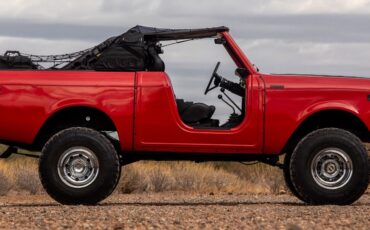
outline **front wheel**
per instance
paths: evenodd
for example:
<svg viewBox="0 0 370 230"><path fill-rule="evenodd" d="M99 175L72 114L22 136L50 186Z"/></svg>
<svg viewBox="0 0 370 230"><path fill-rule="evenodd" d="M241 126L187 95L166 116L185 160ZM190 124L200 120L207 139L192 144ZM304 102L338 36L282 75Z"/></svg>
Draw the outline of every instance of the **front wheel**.
<svg viewBox="0 0 370 230"><path fill-rule="evenodd" d="M86 128L70 128L60 132L55 135L48 141L43 149L39 164L39 172L41 181L43 186L49 195L57 201L63 204L87 204L85 205L95 204L104 199L112 193L118 182L120 175L120 165L118 156L115 149L110 141L103 135L97 131Z"/></svg>
<svg viewBox="0 0 370 230"><path fill-rule="evenodd" d="M294 196L295 196L299 199L303 201L304 201L300 194L297 192L293 184L291 179L290 170L289 166L290 166L291 155L290 153L286 153L284 159L283 174L286 186Z"/></svg>
<svg viewBox="0 0 370 230"><path fill-rule="evenodd" d="M368 187L369 176L368 175L368 157L366 149L361 141L356 136L349 132L341 129L333 128L326 128L312 132L302 139L295 149L291 157L290 164L290 173L293 186L301 199L310 204L335 204L340 205L351 204L361 197Z"/></svg>

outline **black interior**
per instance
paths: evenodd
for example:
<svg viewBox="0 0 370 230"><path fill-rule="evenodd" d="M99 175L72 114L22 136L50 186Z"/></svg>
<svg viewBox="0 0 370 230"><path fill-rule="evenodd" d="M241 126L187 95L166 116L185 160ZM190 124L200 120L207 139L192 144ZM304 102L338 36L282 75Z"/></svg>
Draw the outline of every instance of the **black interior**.
<svg viewBox="0 0 370 230"><path fill-rule="evenodd" d="M151 62L148 66L148 70L151 71L157 71L164 72L165 70L165 65L164 61L160 58L159 54L162 54L163 52L160 46L158 45L153 45L155 46L150 46L148 49L148 53L150 57L149 60Z"/></svg>
<svg viewBox="0 0 370 230"><path fill-rule="evenodd" d="M206 87L205 94L219 87L221 92L218 96L219 99L229 106L232 111L227 122L221 125L220 124L219 120L211 119L216 109L216 107L212 105L207 105L203 103L186 102L182 99L177 99L176 101L180 117L184 123L195 128L227 129L229 129L238 126L243 120L245 116L245 95L246 97L245 81L248 76L248 71L243 68L237 68L235 74L240 77L240 82L236 83L228 80L217 73L220 63L218 62L212 74L209 82ZM238 105L228 94L226 91L242 98L242 106Z"/></svg>
<svg viewBox="0 0 370 230"><path fill-rule="evenodd" d="M219 125L219 121L217 120L211 119L216 109L215 106L211 105L207 105L203 103L196 103L188 101L184 101L183 99L177 99L176 101L178 109L179 114L181 118L184 123L193 127L218 127Z"/></svg>

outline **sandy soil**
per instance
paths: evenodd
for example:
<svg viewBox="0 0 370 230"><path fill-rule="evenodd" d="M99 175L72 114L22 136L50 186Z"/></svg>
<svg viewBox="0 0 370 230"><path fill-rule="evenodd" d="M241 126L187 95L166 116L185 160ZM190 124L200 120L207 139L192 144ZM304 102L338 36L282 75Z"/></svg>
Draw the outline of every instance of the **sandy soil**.
<svg viewBox="0 0 370 230"><path fill-rule="evenodd" d="M35 196L15 195L0 197L0 229L159 229L274 229L370 229L370 195L365 195L357 202L350 206L311 206L305 205L292 196L286 195L273 196L255 195L192 195L170 194L141 194L137 195L114 195L99 205L95 206L61 206L46 196Z"/></svg>

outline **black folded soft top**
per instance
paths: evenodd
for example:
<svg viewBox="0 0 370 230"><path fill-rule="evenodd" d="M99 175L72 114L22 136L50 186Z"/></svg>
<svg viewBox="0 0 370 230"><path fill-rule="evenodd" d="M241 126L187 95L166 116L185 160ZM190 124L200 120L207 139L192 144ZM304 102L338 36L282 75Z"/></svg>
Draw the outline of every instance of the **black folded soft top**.
<svg viewBox="0 0 370 230"><path fill-rule="evenodd" d="M90 70L113 71L137 71L141 70L160 71L164 71L164 64L158 55L161 51L160 41L199 39L203 38L214 37L219 33L229 31L229 28L223 26L210 28L192 29L169 29L149 27L137 25L126 32L118 36L112 37L97 45L89 49L68 54L60 55L44 55L44 56L28 54L24 54L17 51L7 51L4 56L0 56L0 69L44 69L39 63L53 63L51 69L70 70Z"/></svg>
<svg viewBox="0 0 370 230"><path fill-rule="evenodd" d="M94 68L90 63L95 63L99 56L107 50L119 46L129 50L135 49L139 46L145 47L149 47L158 42L163 41L175 40L194 39L213 37L222 32L229 31L228 28L223 26L219 27L196 29L168 29L148 27L137 25L121 35L114 37L112 37L101 43L83 54L63 67L63 69L69 70L76 69L87 69ZM112 67L112 62L117 62L117 58L108 65ZM138 53L142 51L133 51L132 54ZM128 69L122 67L118 70ZM144 69L142 68L132 68L135 69ZM113 60L113 57L108 58ZM106 69L109 67L103 67Z"/></svg>
<svg viewBox="0 0 370 230"><path fill-rule="evenodd" d="M229 28L223 26L210 28L192 29L169 29L157 28L142 26L139 25L132 28L125 33L120 36L119 37L128 42L133 42L137 41L138 43L142 39L148 41L162 41L175 40L190 39L194 39L212 37L216 36L218 33L222 32L229 31Z"/></svg>

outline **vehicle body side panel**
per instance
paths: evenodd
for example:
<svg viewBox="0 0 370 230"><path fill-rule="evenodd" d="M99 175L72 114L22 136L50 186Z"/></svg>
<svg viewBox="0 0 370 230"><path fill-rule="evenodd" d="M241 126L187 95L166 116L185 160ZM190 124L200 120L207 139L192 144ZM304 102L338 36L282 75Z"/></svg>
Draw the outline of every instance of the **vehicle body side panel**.
<svg viewBox="0 0 370 230"><path fill-rule="evenodd" d="M332 77L300 76L286 76L282 75L278 76L268 75L263 76L266 83L266 95L265 146L265 153L274 154L280 153L292 134L306 118L318 112L325 110L341 110L352 114L359 118L369 129L370 121L370 105L367 97L370 91L370 82L368 79L354 78Z"/></svg>
<svg viewBox="0 0 370 230"><path fill-rule="evenodd" d="M248 89L251 89L248 94L247 105L247 117L240 126L227 130L195 129L183 123L178 113L177 107L169 78L166 73L160 72L155 73L145 72L139 72L137 75L137 99L135 117L135 150L140 151L179 152L230 153L260 153L262 149L262 102L260 98L262 87L258 79L250 77L248 81Z"/></svg>
<svg viewBox="0 0 370 230"><path fill-rule="evenodd" d="M126 150L132 150L133 119L134 97L134 83L135 73L94 72L82 71L0 71L0 139L19 143L32 144L38 132L47 119L56 112L66 108L81 106L91 107L100 110L109 116L117 128L122 148Z"/></svg>

